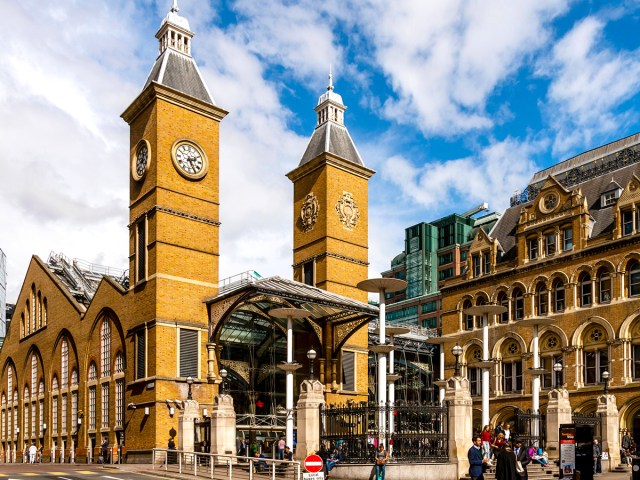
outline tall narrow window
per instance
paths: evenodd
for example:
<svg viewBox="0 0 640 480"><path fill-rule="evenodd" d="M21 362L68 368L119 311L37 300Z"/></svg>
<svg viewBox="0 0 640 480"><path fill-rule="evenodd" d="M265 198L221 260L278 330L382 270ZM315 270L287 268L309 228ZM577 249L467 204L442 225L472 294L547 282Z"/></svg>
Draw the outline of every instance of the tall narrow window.
<svg viewBox="0 0 640 480"><path fill-rule="evenodd" d="M116 392L116 410L115 427L122 427L124 418L124 379L121 378L116 380L115 384Z"/></svg>
<svg viewBox="0 0 640 480"><path fill-rule="evenodd" d="M566 228L562 230L563 238L563 250L565 251L569 251L573 249L573 232L572 228Z"/></svg>
<svg viewBox="0 0 640 480"><path fill-rule="evenodd" d="M509 317L509 300L506 293L505 292L501 292L498 296L498 304L506 309L499 317L499 322L502 323L508 323Z"/></svg>
<svg viewBox="0 0 640 480"><path fill-rule="evenodd" d="M485 252L483 255L483 268L484 274L489 274L490 272L491 265L490 256L490 252Z"/></svg>
<svg viewBox="0 0 640 480"><path fill-rule="evenodd" d="M54 395L52 399L52 416L51 423L52 433L57 436L58 430L58 396Z"/></svg>
<svg viewBox="0 0 640 480"><path fill-rule="evenodd" d="M88 377L88 381L93 381L97 380L97 368L95 362L92 362L89 367Z"/></svg>
<svg viewBox="0 0 640 480"><path fill-rule="evenodd" d="M104 317L102 321L101 344L101 371L102 373L101 377L109 376L111 373L111 354L110 356L111 348L111 330L110 323L108 317Z"/></svg>
<svg viewBox="0 0 640 480"><path fill-rule="evenodd" d="M24 392L24 397L23 399L24 409L23 428L24 436L28 438L29 432L29 409L28 407L30 399L30 395L29 388L25 385Z"/></svg>
<svg viewBox="0 0 640 480"><path fill-rule="evenodd" d="M513 319L516 320L524 318L524 299L522 291L518 288L513 291L512 299L513 303L512 309Z"/></svg>
<svg viewBox="0 0 640 480"><path fill-rule="evenodd" d="M558 372L554 371L554 365L557 363L562 364L562 355L558 356L551 356L541 357L541 367L544 371L542 378L542 389L548 389L555 388L563 385L563 378L562 371Z"/></svg>
<svg viewBox="0 0 640 480"><path fill-rule="evenodd" d="M37 328L42 328L43 326L43 312L42 297L41 292L38 292L38 309L37 307L38 315Z"/></svg>
<svg viewBox="0 0 640 480"><path fill-rule="evenodd" d="M303 267L303 283L311 286L315 286L314 271L314 262L310 261L303 264L302 269Z"/></svg>
<svg viewBox="0 0 640 480"><path fill-rule="evenodd" d="M63 339L61 347L61 388L67 388L69 384L68 381L68 343L66 339Z"/></svg>
<svg viewBox="0 0 640 480"><path fill-rule="evenodd" d="M611 277L609 273L606 269L603 269L598 277L598 281L597 285L598 287L599 303L609 303L611 300Z"/></svg>
<svg viewBox="0 0 640 480"><path fill-rule="evenodd" d="M136 251L136 283L140 282L146 279L147 243L146 238L146 224L145 217L136 223L137 248Z"/></svg>
<svg viewBox="0 0 640 480"><path fill-rule="evenodd" d="M37 385L37 358L35 354L32 354L31 361L31 388L33 392L36 392Z"/></svg>
<svg viewBox="0 0 640 480"><path fill-rule="evenodd" d="M74 390L71 394L71 431L73 432L77 431L78 421L78 392Z"/></svg>
<svg viewBox="0 0 640 480"><path fill-rule="evenodd" d="M528 246L529 260L533 260L537 259L538 255L538 239L536 238L531 238L529 239L528 240Z"/></svg>
<svg viewBox="0 0 640 480"><path fill-rule="evenodd" d="M96 430L96 386L90 386L89 389L89 427L88 425L89 430Z"/></svg>
<svg viewBox="0 0 640 480"><path fill-rule="evenodd" d="M109 428L109 383L103 383L101 386L102 394L101 399L102 415L101 428Z"/></svg>
<svg viewBox="0 0 640 480"><path fill-rule="evenodd" d="M579 277L580 301L580 306L583 307L590 306L592 303L592 290L591 279L590 275L584 273Z"/></svg>
<svg viewBox="0 0 640 480"><path fill-rule="evenodd" d="M355 352L343 351L342 354L342 389L346 391L355 391L356 387L355 382Z"/></svg>
<svg viewBox="0 0 640 480"><path fill-rule="evenodd" d="M470 394L473 396L480 396L482 392L482 370L479 368L468 368L468 376L470 384Z"/></svg>
<svg viewBox="0 0 640 480"><path fill-rule="evenodd" d="M545 249L546 247L545 255L547 256L551 256L555 254L556 250L556 238L555 231L551 233L545 234Z"/></svg>
<svg viewBox="0 0 640 480"><path fill-rule="evenodd" d="M474 255L472 256L473 276L478 278L481 274L481 266L480 255Z"/></svg>
<svg viewBox="0 0 640 480"><path fill-rule="evenodd" d="M602 383L602 372L609 370L608 361L608 351L604 350L586 351L584 353L584 384L597 384Z"/></svg>
<svg viewBox="0 0 640 480"><path fill-rule="evenodd" d="M33 398L32 396L31 411L31 437L35 439L36 433L36 409L35 392Z"/></svg>
<svg viewBox="0 0 640 480"><path fill-rule="evenodd" d="M538 285L536 294L537 314L540 315L546 315L548 312L548 292L546 286L542 283Z"/></svg>
<svg viewBox="0 0 640 480"><path fill-rule="evenodd" d="M632 346L632 354L633 370L632 374L634 380L640 380L640 344L636 344Z"/></svg>
<svg viewBox="0 0 640 480"><path fill-rule="evenodd" d="M136 379L141 379L146 377L146 334L145 330L141 330L136 333Z"/></svg>
<svg viewBox="0 0 640 480"><path fill-rule="evenodd" d="M514 361L512 362L503 362L503 390L505 393L512 392L518 392L522 390L522 361Z"/></svg>
<svg viewBox="0 0 640 480"><path fill-rule="evenodd" d="M468 315L464 313L464 311L472 306L470 301L466 300L463 304L464 327L465 330L473 330L474 324L474 318L472 315Z"/></svg>
<svg viewBox="0 0 640 480"><path fill-rule="evenodd" d="M44 436L44 400L42 399L40 400L39 401L39 422L38 420L39 428L39 436Z"/></svg>
<svg viewBox="0 0 640 480"><path fill-rule="evenodd" d="M629 211L622 212L622 232L623 236L627 236L633 234L633 212L629 210Z"/></svg>
<svg viewBox="0 0 640 480"><path fill-rule="evenodd" d="M67 421L68 401L68 397L66 393L61 395L61 425L62 431L63 433L67 432Z"/></svg>
<svg viewBox="0 0 640 480"><path fill-rule="evenodd" d="M7 407L6 396L4 392L3 391L1 398L0 408L1 422L0 430L2 439L5 440L6 438L6 423Z"/></svg>
<svg viewBox="0 0 640 480"><path fill-rule="evenodd" d="M565 293L564 284L561 280L557 279L553 285L553 304L554 312L560 312L564 311L565 307Z"/></svg>
<svg viewBox="0 0 640 480"><path fill-rule="evenodd" d="M629 287L629 296L635 296L640 295L640 264L635 262L630 265L629 272L629 277L628 281Z"/></svg>
<svg viewBox="0 0 640 480"><path fill-rule="evenodd" d="M180 364L179 369L180 373L180 377L186 377L190 376L196 378L198 377L198 340L199 336L197 330L184 329L180 329Z"/></svg>

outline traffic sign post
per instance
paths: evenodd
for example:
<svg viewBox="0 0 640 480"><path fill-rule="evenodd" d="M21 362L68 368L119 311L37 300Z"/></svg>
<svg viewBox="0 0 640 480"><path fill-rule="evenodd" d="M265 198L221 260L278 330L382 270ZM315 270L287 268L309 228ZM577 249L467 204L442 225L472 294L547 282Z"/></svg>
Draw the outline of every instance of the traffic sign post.
<svg viewBox="0 0 640 480"><path fill-rule="evenodd" d="M317 455L313 454L307 456L304 461L303 465L306 471L310 473L316 473L321 471L323 467L323 461L321 457Z"/></svg>

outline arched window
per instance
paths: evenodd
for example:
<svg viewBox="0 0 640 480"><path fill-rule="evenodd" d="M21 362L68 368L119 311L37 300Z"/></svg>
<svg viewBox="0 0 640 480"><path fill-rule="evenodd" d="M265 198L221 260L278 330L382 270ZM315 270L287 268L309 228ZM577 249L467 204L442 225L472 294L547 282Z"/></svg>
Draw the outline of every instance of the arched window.
<svg viewBox="0 0 640 480"><path fill-rule="evenodd" d="M516 340L507 340L503 346L502 351L502 382L503 392L508 393L513 393L522 391L523 387L521 351L520 346Z"/></svg>
<svg viewBox="0 0 640 480"><path fill-rule="evenodd" d="M93 381L97 380L97 368L95 362L91 362L90 366L89 367L88 377L88 381Z"/></svg>
<svg viewBox="0 0 640 480"><path fill-rule="evenodd" d="M475 316L475 324L477 328L482 328L483 326L483 317L482 315L479 315ZM483 297L479 297L476 301L476 305L478 306L485 305L487 304L487 300Z"/></svg>
<svg viewBox="0 0 640 480"><path fill-rule="evenodd" d="M26 335L26 325L24 313L22 313L21 316L21 337L27 336Z"/></svg>
<svg viewBox="0 0 640 480"><path fill-rule="evenodd" d="M640 295L640 263L634 261L629 265L628 270L628 297Z"/></svg>
<svg viewBox="0 0 640 480"><path fill-rule="evenodd" d="M42 297L41 292L38 292L38 315L37 328L42 328L43 326L43 310Z"/></svg>
<svg viewBox="0 0 640 480"><path fill-rule="evenodd" d="M512 294L512 320L518 320L524 318L524 297L521 288L515 288Z"/></svg>
<svg viewBox="0 0 640 480"><path fill-rule="evenodd" d="M557 313L565 310L565 290L563 281L557 278L553 283L552 291L553 297L553 311Z"/></svg>
<svg viewBox="0 0 640 480"><path fill-rule="evenodd" d="M25 335L29 335L31 332L30 328L31 324L30 315L30 303L28 299L26 303L25 314Z"/></svg>
<svg viewBox="0 0 640 480"><path fill-rule="evenodd" d="M578 283L579 291L579 301L581 307L586 307L592 305L592 287L591 278L589 274L584 271L579 277Z"/></svg>
<svg viewBox="0 0 640 480"><path fill-rule="evenodd" d="M68 388L68 343L66 339L63 339L61 346L61 384L62 388Z"/></svg>
<svg viewBox="0 0 640 480"><path fill-rule="evenodd" d="M482 369L474 365L482 360L482 352L480 348L476 346L469 349L469 350L466 356L467 368L467 374L470 384L470 394L473 396L478 396L482 394Z"/></svg>
<svg viewBox="0 0 640 480"><path fill-rule="evenodd" d="M6 423L7 407L6 396L4 392L3 392L1 397L0 406L1 423L0 430L1 436L3 440L6 439Z"/></svg>
<svg viewBox="0 0 640 480"><path fill-rule="evenodd" d="M607 341L607 334L603 327L599 325L595 325L586 332L583 338L584 347L583 354L584 380L584 385L594 385L602 383L602 374L605 370L610 372L609 363L609 359Z"/></svg>
<svg viewBox="0 0 640 480"><path fill-rule="evenodd" d="M72 371L71 378L71 386L73 387L77 387L78 385L78 372L76 368L75 367Z"/></svg>
<svg viewBox="0 0 640 480"><path fill-rule="evenodd" d="M597 277L598 299L599 303L609 303L611 300L611 277L610 273L605 267L599 270Z"/></svg>
<svg viewBox="0 0 640 480"><path fill-rule="evenodd" d="M43 321L45 326L47 325L48 319L47 301L46 296L43 300Z"/></svg>
<svg viewBox="0 0 640 480"><path fill-rule="evenodd" d="M101 377L109 376L111 373L111 357L110 353L111 347L111 332L110 323L108 317L104 317L102 321L101 340Z"/></svg>
<svg viewBox="0 0 640 480"><path fill-rule="evenodd" d="M31 324L30 331L33 332L36 330L37 315L36 310L37 301L36 300L36 290L35 285L32 285L31 296ZM25 436L26 434L28 432L25 432Z"/></svg>
<svg viewBox="0 0 640 480"><path fill-rule="evenodd" d="M536 315L546 315L548 312L548 293L546 285L541 281L536 288Z"/></svg>
<svg viewBox="0 0 640 480"><path fill-rule="evenodd" d="M24 407L23 428L23 434L25 438L29 436L29 410L28 406L30 401L30 396L29 387L25 384L24 390L23 403Z"/></svg>
<svg viewBox="0 0 640 480"><path fill-rule="evenodd" d="M509 317L509 300L507 294L504 292L500 292L497 297L497 304L501 306L505 307L506 311L499 315L498 319L499 323L508 323Z"/></svg>
<svg viewBox="0 0 640 480"><path fill-rule="evenodd" d="M473 330L474 321L474 317L472 315L468 315L464 313L464 311L472 306L471 301L467 300L466 299L463 303L463 311L464 329L467 330Z"/></svg>

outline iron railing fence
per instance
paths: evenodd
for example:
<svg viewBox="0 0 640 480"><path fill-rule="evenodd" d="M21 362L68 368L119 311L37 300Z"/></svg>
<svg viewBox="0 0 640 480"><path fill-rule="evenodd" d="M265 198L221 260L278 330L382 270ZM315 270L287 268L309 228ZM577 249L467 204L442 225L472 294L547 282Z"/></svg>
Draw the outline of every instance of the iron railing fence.
<svg viewBox="0 0 640 480"><path fill-rule="evenodd" d="M393 406L382 407L373 403L362 402L358 404L336 405L321 407L321 442L331 450L338 448L342 457L341 463L371 463L379 438L389 439L389 449L392 459L408 463L437 462L448 462L448 406L419 403L404 403L400 402ZM387 425L382 430L379 424L383 414Z"/></svg>

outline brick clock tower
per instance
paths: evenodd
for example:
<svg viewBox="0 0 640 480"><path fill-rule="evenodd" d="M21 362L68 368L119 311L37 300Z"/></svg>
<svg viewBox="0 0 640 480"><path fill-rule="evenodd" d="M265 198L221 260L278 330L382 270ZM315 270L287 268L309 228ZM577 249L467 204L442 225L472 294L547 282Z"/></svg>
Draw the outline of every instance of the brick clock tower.
<svg viewBox="0 0 640 480"><path fill-rule="evenodd" d="M208 319L204 300L217 294L219 253L219 124L227 112L216 106L191 54L192 33L187 20L179 15L176 2L163 21L156 36L159 41L159 54L142 91L121 116L130 126L130 295L134 296L131 302L127 336L131 339L131 359L128 368L134 371L128 389L131 400L139 405L162 402L166 399L187 399L187 388L193 389L193 398L201 402L211 402L214 387L207 383L206 350ZM155 423L156 446L165 447L172 429L177 427L178 408L152 408L150 421ZM136 438L127 438L129 448L135 448ZM187 376L194 380L193 388L186 385ZM149 445L149 438L139 443Z"/></svg>
<svg viewBox="0 0 640 480"><path fill-rule="evenodd" d="M375 172L365 167L344 123L345 106L340 95L334 92L331 73L327 90L319 99L315 111L317 115L317 124L306 150L297 168L286 175L294 183L294 238L293 259L294 279L298 281L361 301L367 302L367 293L356 288L357 283L368 278L368 180ZM330 322L324 327L323 338L324 357L320 359L320 377L328 391L338 391L341 374L337 366L342 356L341 351L334 351L334 329ZM360 355L361 361L356 361L357 376L366 379L367 329L366 325L353 334L346 346L352 346ZM366 394L367 381L362 381L357 389L359 394Z"/></svg>

